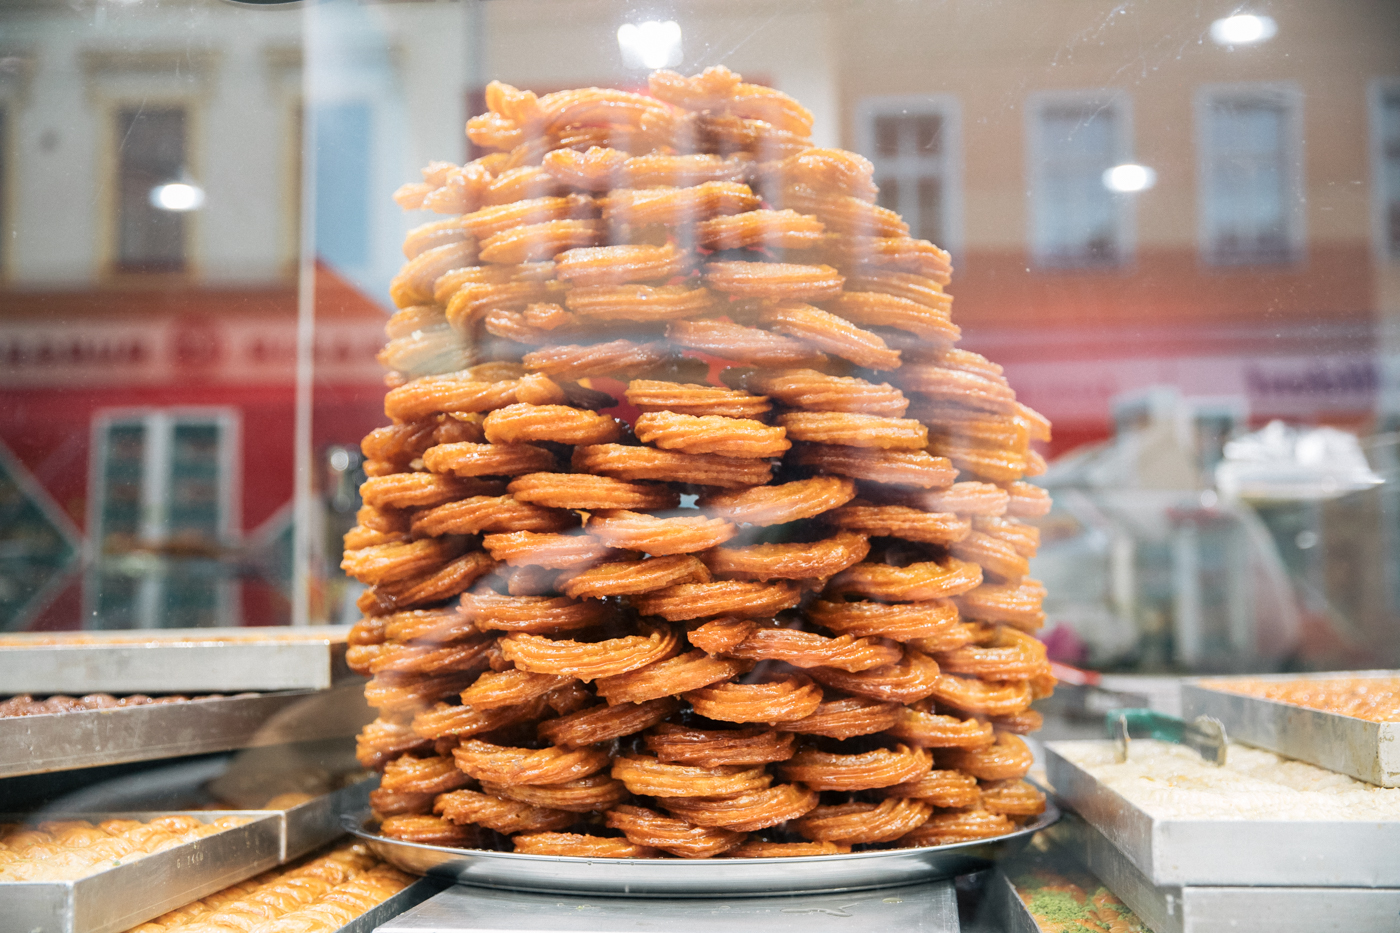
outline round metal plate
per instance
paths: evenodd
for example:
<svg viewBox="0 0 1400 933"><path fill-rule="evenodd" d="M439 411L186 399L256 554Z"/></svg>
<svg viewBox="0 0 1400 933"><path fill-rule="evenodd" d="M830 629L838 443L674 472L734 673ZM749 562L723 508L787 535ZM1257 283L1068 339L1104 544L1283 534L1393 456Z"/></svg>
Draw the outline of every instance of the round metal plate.
<svg viewBox="0 0 1400 933"><path fill-rule="evenodd" d="M525 891L642 897L710 897L850 891L915 883L978 871L1021 851L1035 832L1056 822L1060 812L1048 801L1046 812L1016 832L991 839L933 847L867 851L839 855L758 859L595 859L470 850L411 843L380 836L365 829L366 817L346 817L345 829L365 841L382 858L404 871L446 877L465 884Z"/></svg>

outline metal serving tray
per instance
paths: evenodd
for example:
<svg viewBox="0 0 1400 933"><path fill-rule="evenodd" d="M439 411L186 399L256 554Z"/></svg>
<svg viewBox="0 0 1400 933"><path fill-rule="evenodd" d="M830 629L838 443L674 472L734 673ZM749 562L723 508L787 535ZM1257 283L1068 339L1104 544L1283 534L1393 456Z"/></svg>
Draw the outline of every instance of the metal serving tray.
<svg viewBox="0 0 1400 933"><path fill-rule="evenodd" d="M399 892L355 918L335 932L338 933L372 933L382 925L408 911L442 891L447 883L439 879L431 878L420 878Z"/></svg>
<svg viewBox="0 0 1400 933"><path fill-rule="evenodd" d="M1229 738L1384 787L1400 787L1400 723L1380 723L1212 688L1212 678L1185 682L1181 691L1185 719L1208 714L1222 722ZM1315 674L1251 676L1251 680L1282 682L1306 679L1323 680L1336 678L1397 677L1400 671L1368 671Z"/></svg>
<svg viewBox="0 0 1400 933"><path fill-rule="evenodd" d="M1064 757L1058 750L1087 742L1051 742L1045 744L1047 774L1058 800L1097 828L1152 885L1247 885L1400 887L1400 821L1377 822L1225 819L1183 820L1156 819ZM1105 883L1126 901L1111 879L1090 865Z"/></svg>
<svg viewBox="0 0 1400 933"><path fill-rule="evenodd" d="M1197 885L1155 886L1143 872L1101 832L1073 814L1069 814L1049 832L1061 852L1072 852L1156 933L1352 933L1395 930L1400 924L1400 889L1388 888L1299 886L1295 887Z"/></svg>
<svg viewBox="0 0 1400 933"><path fill-rule="evenodd" d="M848 894L827 893L784 896L654 900L569 894L555 895L454 886L379 928L378 933L610 933L669 930L687 933L848 933L859 930L889 930L901 933L956 933L960 929L954 885L947 881Z"/></svg>
<svg viewBox="0 0 1400 933"><path fill-rule="evenodd" d="M328 691L300 691L188 701L178 703L0 718L0 777L4 777L224 751L232 749L353 735L373 717L364 700L359 678Z"/></svg>
<svg viewBox="0 0 1400 933"><path fill-rule="evenodd" d="M114 817L148 820L162 816L189 815L206 822L235 813L250 817L249 823L71 881L0 882L0 900L4 913L3 929L29 933L117 933L278 865L284 837L277 815L266 811L178 812L81 814L76 817L95 822Z"/></svg>
<svg viewBox="0 0 1400 933"><path fill-rule="evenodd" d="M352 675L345 663L347 626L302 628L221 628L170 630L55 633L19 633L0 636L0 694L191 693L324 689Z"/></svg>
<svg viewBox="0 0 1400 933"><path fill-rule="evenodd" d="M521 891L636 897L724 897L855 891L935 880L981 870L1022 850L1034 832L1054 822L1060 814L1048 803L1046 812L1017 832L987 840L932 847L870 851L828 856L752 859L595 859L459 849L404 842L366 831L364 816L346 818L345 829L365 840L381 858L408 872L446 877L464 884Z"/></svg>

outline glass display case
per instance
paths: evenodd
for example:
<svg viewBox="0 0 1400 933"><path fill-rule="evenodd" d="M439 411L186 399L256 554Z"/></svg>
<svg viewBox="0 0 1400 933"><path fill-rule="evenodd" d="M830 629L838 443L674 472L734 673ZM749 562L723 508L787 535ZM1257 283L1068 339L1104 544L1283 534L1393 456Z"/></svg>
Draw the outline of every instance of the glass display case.
<svg viewBox="0 0 1400 933"><path fill-rule="evenodd" d="M0 713L53 718L107 709L84 694L193 695L186 705L135 703L143 716L245 716L223 739L139 755L133 725L112 756L63 765L0 762L0 810L34 823L33 813L262 808L257 794L222 794L253 748L280 747L303 768L268 784L306 792L325 813L362 810L381 760L349 762L348 737L375 716L357 699L376 654L420 645L383 634L388 609L434 611L467 586L416 604L343 555L350 542L453 539L451 561L483 550L483 527L449 534L367 526L361 485L382 475L441 472L418 455L392 465L367 437L383 425L427 422L386 404L386 393L427 377L471 378L487 363L553 376L561 405L619 419L621 444L644 444L628 379L655 379L763 395L762 355L679 339L662 318L582 313L564 295L589 283L556 273L563 250L631 243L689 255L641 288L710 290L706 313L748 339L815 340L773 295L725 290L718 265L816 262L875 293L869 269L935 278L946 340L873 311L844 323L863 356L832 348L780 364L906 390L918 442L878 441L948 463L946 481L1047 490L1054 507L982 514L829 465L785 398L749 417L788 431L760 484L839 474L862 506L942 512L980 536L1032 534L1028 572L1001 570L958 542L855 526L866 562L966 561L993 586L1043 584L1044 682L1031 711L977 715L1005 735L1044 715L1031 774L1067 815L1006 868L967 863L956 887L925 886L927 929L1026 928L1055 914L1112 929L1207 930L1212 922L1312 924L1301 889L1327 886L1359 929L1381 929L1400 907L1400 881L1356 852L1400 853L1399 768L1382 754L1395 711L1359 713L1322 687L1259 687L1351 671L1345 697L1391 695L1400 649L1400 6L1372 1L1271 0L1253 5L990 0L710 0L641 4L598 0L20 0L0 12ZM1273 781L1264 749L1382 788L1312 832L1336 870L1316 876L1260 854L1293 843L1288 817L1219 844L1258 872L1171 873L1163 859L1208 860L1198 849L1133 848L1122 836L1187 819L1200 787L1235 781L1180 759L1182 728L1123 721L1116 761L1100 720L1122 707L1221 721L1238 771ZM496 199L461 193L564 150L591 155L591 145L624 155L702 153L731 167L709 181L744 187L744 207L690 207L685 221L648 225L624 215L622 162L588 184L557 177ZM539 293L464 326L451 301L493 234L548 221L586 225L588 237L511 261ZM115 679L39 684L3 672L48 669L26 652L57 644L139 660L137 645L225 652L194 678ZM548 130L531 108L561 91L594 86L657 102L674 126L593 116ZM671 349L648 370L521 369L532 350L613 341ZM1003 410L911 388L898 366L940 366L963 350L965 371L1015 390ZM737 613L836 638L841 631L797 618L816 597L910 603L829 581L847 565L793 584L793 604ZM839 519L811 514L765 530L736 518L729 549L809 544ZM1001 472L971 454L969 412L1019 425L1018 464ZM707 218L794 210L812 222L777 239L726 240ZM300 855L256 828L265 815L227 824L249 854L241 880ZM1012 650L995 632L1021 624L938 594L990 652ZM559 598L577 567L558 565L544 581L499 569L499 594ZM668 98L653 74L697 75L721 65L747 84ZM858 154L845 182L813 181L786 159L837 149ZM452 428L436 444L489 442L483 409L423 409ZM872 257L880 240L924 241L952 271ZM681 509L721 514L704 478L643 476L675 487ZM707 617L677 613L667 629L716 657L740 648L694 635ZM1366 766L1288 739L1305 732L1376 751ZM577 443L545 441L541 472L581 472ZM542 203L511 221L458 222L484 207L540 197ZM141 907L103 927L74 907L67 928L129 930L157 915ZM779 294L822 316L848 308L836 291ZM163 912L218 889L171 881ZM416 256L461 241L466 252L432 270ZM1182 791L1168 800L1133 795L1155 774ZM132 796L121 789L148 772L171 792ZM927 648L947 676L963 676L947 645ZM377 924L438 891L419 885ZM907 661L906 639L862 631ZM421 741L393 753L453 759ZM1363 811L1383 829L1373 840L1354 831ZM501 498L518 470L476 492ZM879 897L864 897L860 912L895 911ZM10 849L0 827L0 900ZM318 673L278 680L283 663ZM1222 884L1257 893L1229 902ZM933 769L958 767L936 747Z"/></svg>

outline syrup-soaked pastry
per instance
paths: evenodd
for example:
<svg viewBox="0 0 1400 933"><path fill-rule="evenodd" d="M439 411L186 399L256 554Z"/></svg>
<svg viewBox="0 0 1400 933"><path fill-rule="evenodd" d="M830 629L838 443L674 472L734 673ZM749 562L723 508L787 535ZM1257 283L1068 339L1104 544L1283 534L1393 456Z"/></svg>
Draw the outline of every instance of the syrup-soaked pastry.
<svg viewBox="0 0 1400 933"><path fill-rule="evenodd" d="M684 693L697 714L718 721L744 723L781 723L801 719L814 713L822 700L822 691L808 676L794 674L769 677L754 683L727 682Z"/></svg>
<svg viewBox="0 0 1400 933"><path fill-rule="evenodd" d="M724 854L724 858L763 858L802 857L824 855L844 854L850 851L850 847L829 842L773 842L750 839Z"/></svg>
<svg viewBox="0 0 1400 933"><path fill-rule="evenodd" d="M889 237L850 235L830 233L823 248L831 259L843 267L855 270L878 269L916 273L945 285L951 280L951 260L948 253L928 241L899 236Z"/></svg>
<svg viewBox="0 0 1400 933"><path fill-rule="evenodd" d="M857 564L833 578L826 590L827 597L856 595L885 602L916 602L957 595L975 589L982 581L982 569L975 564L949 557L936 561L917 562L902 567L872 562Z"/></svg>
<svg viewBox="0 0 1400 933"><path fill-rule="evenodd" d="M795 465L882 484L917 487L926 489L949 486L956 476L956 470L946 458L934 457L922 450L886 450L835 445L802 443L794 446L790 461Z"/></svg>
<svg viewBox="0 0 1400 933"><path fill-rule="evenodd" d="M1044 794L1032 785L1023 780L1014 778L1002 780L984 782L981 787L980 796L982 807L992 813L1015 817L1034 816L1044 812L1046 807L1046 799Z"/></svg>
<svg viewBox="0 0 1400 933"><path fill-rule="evenodd" d="M605 239L605 229L601 221L584 219L558 219L507 229L483 239L479 245L478 255L482 262L497 264L517 264L549 259L569 248L597 246Z"/></svg>
<svg viewBox="0 0 1400 933"><path fill-rule="evenodd" d="M679 506L679 493L663 485L641 482L630 482L611 477L572 473L533 473L514 478L507 489L516 500L554 508L591 511L608 509L647 510L664 510Z"/></svg>
<svg viewBox="0 0 1400 933"><path fill-rule="evenodd" d="M994 744L975 748L956 748L941 752L939 756L940 764L946 764L984 781L997 781L1022 778L1033 762L1033 755L1023 739L1012 733L998 733Z"/></svg>
<svg viewBox="0 0 1400 933"><path fill-rule="evenodd" d="M886 703L864 697L843 697L831 699L825 699L812 714L802 719L785 723L784 728L800 734L822 735L830 738L843 739L887 731L897 723L903 707L892 703Z"/></svg>
<svg viewBox="0 0 1400 933"><path fill-rule="evenodd" d="M794 737L792 733L759 727L720 730L692 728L672 723L660 723L643 736L647 748L656 754L659 761L684 763L707 767L730 765L753 765L786 760L794 754Z"/></svg>
<svg viewBox="0 0 1400 933"><path fill-rule="evenodd" d="M823 241L824 224L815 217L792 210L752 210L743 213L716 217L698 223L695 229L697 245L707 250L728 250L744 248L763 249L803 249L820 245Z"/></svg>
<svg viewBox="0 0 1400 933"><path fill-rule="evenodd" d="M989 680L998 681L1029 679L1048 672L1049 666L1044 645L1033 637L1011 626L999 626L992 641L984 645L970 645L937 653L936 659L944 673L970 675Z"/></svg>
<svg viewBox="0 0 1400 933"><path fill-rule="evenodd" d="M827 578L863 560L869 552L869 541L864 535L853 532L839 532L828 538L809 543L790 543L762 544L739 547L714 547L701 553L700 557L714 574L727 579L757 580Z"/></svg>
<svg viewBox="0 0 1400 933"><path fill-rule="evenodd" d="M1011 732L1020 735L1025 735L1039 730L1043 725L1043 715L1035 710L1026 710L1019 713L992 718L991 723L997 731Z"/></svg>
<svg viewBox="0 0 1400 933"><path fill-rule="evenodd" d="M587 568L618 554L597 538L584 534L565 534L522 532L487 534L483 539L483 545L495 558L513 566L532 565L563 570Z"/></svg>
<svg viewBox="0 0 1400 933"><path fill-rule="evenodd" d="M978 531L1007 542L1021 555L1028 558L1036 555L1040 542L1040 531L1037 527L1023 523L1015 519L978 517L973 520L973 527Z"/></svg>
<svg viewBox="0 0 1400 933"><path fill-rule="evenodd" d="M670 243L657 246L644 244L624 244L574 249L555 255L554 260L557 278L571 283L575 289L593 286L614 286L643 282L663 282L675 276L684 274L694 265L694 256Z"/></svg>
<svg viewBox="0 0 1400 933"><path fill-rule="evenodd" d="M835 376L808 369L771 370L749 373L744 380L749 389L772 397L790 407L809 411L830 412L846 412L898 418L905 414L910 402L900 391L885 383L873 384L863 379Z"/></svg>
<svg viewBox="0 0 1400 933"><path fill-rule="evenodd" d="M902 797L918 799L938 808L959 808L975 806L982 796L977 780L972 776L956 769L935 769L911 781L887 787L882 792L890 798Z"/></svg>
<svg viewBox="0 0 1400 933"><path fill-rule="evenodd" d="M889 842L906 836L924 824L933 812L933 807L913 798L889 798L877 804L856 802L817 807L791 825L798 834L815 841L827 841L845 845Z"/></svg>
<svg viewBox="0 0 1400 933"><path fill-rule="evenodd" d="M512 669L498 672L492 671L483 672L474 683L461 693L462 704L478 710L486 710L519 705L543 696L571 682L573 678L567 676L542 674Z"/></svg>
<svg viewBox="0 0 1400 933"><path fill-rule="evenodd" d="M374 770L381 770L391 761L405 754L429 751L432 743L408 726L397 722L376 719L361 730L356 739L356 759L363 767Z"/></svg>
<svg viewBox="0 0 1400 933"><path fill-rule="evenodd" d="M1004 383L975 373L928 364L906 364L894 376L901 388L940 402L995 413L1013 413L1015 409L1015 393Z"/></svg>
<svg viewBox="0 0 1400 933"><path fill-rule="evenodd" d="M670 285L656 285L626 284L614 286L576 286L568 291L564 300L571 311L584 321L603 321L658 322L706 314L716 306L719 297L705 289L686 284Z"/></svg>
<svg viewBox="0 0 1400 933"><path fill-rule="evenodd" d="M389 582L423 574L439 567L462 553L464 544L458 539L429 539L408 542L379 545L346 552L340 566L351 576L369 585Z"/></svg>
<svg viewBox="0 0 1400 933"><path fill-rule="evenodd" d="M707 624L689 633L690 642L710 652L753 661L782 661L796 667L825 667L848 671L861 671L896 663L903 657L903 650L896 644L845 635L829 638L818 634L768 625L753 626L742 640L734 644L715 643L706 637L711 626L735 624L729 620Z"/></svg>
<svg viewBox="0 0 1400 933"><path fill-rule="evenodd" d="M663 480L726 488L755 486L765 484L771 478L772 466L767 460L734 458L707 454L691 454L615 444L607 444L575 448L571 465L576 473L594 473L626 480Z"/></svg>
<svg viewBox="0 0 1400 933"><path fill-rule="evenodd" d="M822 444L891 450L911 450L920 451L928 444L927 429L921 422L910 419L889 418L881 416L841 412L790 412L778 416L775 423L784 428L793 440Z"/></svg>
<svg viewBox="0 0 1400 933"><path fill-rule="evenodd" d="M567 513L522 501L508 496L480 496L468 497L418 512L412 517L412 533L417 536L468 535L484 532L558 532L577 525L577 518Z"/></svg>
<svg viewBox="0 0 1400 933"><path fill-rule="evenodd" d="M406 718L428 708L438 701L458 693L475 679L482 667L474 667L464 671L456 671L434 675L415 675L407 678L380 676L371 679L365 688L365 697L367 704L378 709L382 716L387 715L393 718Z"/></svg>
<svg viewBox="0 0 1400 933"><path fill-rule="evenodd" d="M492 640L482 640L439 647L410 645L385 646L369 665L369 673L401 676L412 675L434 676L454 672L479 671L488 663L487 655L493 646Z"/></svg>
<svg viewBox="0 0 1400 933"><path fill-rule="evenodd" d="M459 826L440 817L428 815L402 815L388 817L381 822L379 829L381 835L410 842L438 846L465 847L479 845L482 840L481 830L474 826Z"/></svg>
<svg viewBox="0 0 1400 933"><path fill-rule="evenodd" d="M635 189L615 188L602 200L602 216L606 222L635 226L656 224L689 226L719 215L738 214L758 208L761 202L746 185L738 182L711 181L690 187L656 187Z"/></svg>
<svg viewBox="0 0 1400 933"><path fill-rule="evenodd" d="M548 375L570 380L611 375L635 375L656 367L667 359L668 351L663 343L637 343L624 338L608 342L588 345L564 345L542 348L525 354L523 361L527 369Z"/></svg>
<svg viewBox="0 0 1400 933"><path fill-rule="evenodd" d="M1007 484L1006 491L1009 497L1006 512L1008 516L1019 518L1028 518L1041 517L1049 513L1051 506L1050 498L1045 489L1022 481Z"/></svg>
<svg viewBox="0 0 1400 933"><path fill-rule="evenodd" d="M917 847L934 846L973 841L1004 835L1016 830L1016 826L1006 816L975 808L966 810L953 810L934 814L921 826L897 840L899 847Z"/></svg>
<svg viewBox="0 0 1400 933"><path fill-rule="evenodd" d="M450 473L459 476L511 476L535 472L547 472L555 466L554 456L547 450L530 444L495 444L454 443L434 446L423 454L424 465L433 473Z"/></svg>
<svg viewBox="0 0 1400 933"><path fill-rule="evenodd" d="M897 369L902 363L899 350L890 349L879 335L857 327L845 318L801 302L786 302L766 310L761 317L762 323L774 331L801 339L830 354L867 368L879 370Z"/></svg>
<svg viewBox="0 0 1400 933"><path fill-rule="evenodd" d="M713 154L697 154L675 155L656 153L632 155L625 151L604 147L592 147L583 152L561 148L545 154L541 166L560 181L579 189L604 193L612 188L682 187L712 181L741 181L745 174L743 162L733 159L725 159Z"/></svg>
<svg viewBox="0 0 1400 933"><path fill-rule="evenodd" d="M659 851L653 847L636 844L625 838L621 838L551 832L513 835L514 851L525 854L590 858L655 858Z"/></svg>
<svg viewBox="0 0 1400 933"><path fill-rule="evenodd" d="M597 694L612 703L643 703L701 688L745 673L752 665L740 659L716 657L700 649L655 662L630 672L600 678L594 683Z"/></svg>
<svg viewBox="0 0 1400 933"><path fill-rule="evenodd" d="M455 268L472 265L477 257L477 243L471 239L464 239L428 248L410 260L390 283L390 298L400 308L433 302L434 283L445 273Z"/></svg>
<svg viewBox="0 0 1400 933"><path fill-rule="evenodd" d="M425 376L390 390L385 399L385 412L388 417L405 422L418 421L440 412L455 413L475 413L486 412L525 400L538 404L561 404L567 400L562 390L545 376L533 376L495 381L486 381L447 374L438 376ZM526 398L521 399L522 389Z"/></svg>
<svg viewBox="0 0 1400 933"><path fill-rule="evenodd" d="M486 631L496 630L529 634L546 634L578 631L601 625L613 617L611 609L596 602L584 602L565 597L525 596L511 596L487 592L463 594L459 612L479 629Z"/></svg>
<svg viewBox="0 0 1400 933"><path fill-rule="evenodd" d="M770 197L778 206L789 207L818 216L832 233L848 236L861 236L889 238L906 236L909 232L909 227L896 212L859 198L828 191L821 191L807 185L790 181L770 192Z"/></svg>
<svg viewBox="0 0 1400 933"><path fill-rule="evenodd" d="M883 787L915 780L930 770L933 758L927 751L900 744L893 749L877 749L869 752L854 754L829 753L810 748L799 751L789 760L777 766L778 773L788 780L800 782L817 790L852 791Z"/></svg>
<svg viewBox="0 0 1400 933"><path fill-rule="evenodd" d="M429 644L448 644L466 639L481 632L472 621L462 615L455 607L449 606L426 610L410 610L380 617L376 621L382 622L384 638L400 642L419 642ZM366 619L363 624L373 620Z"/></svg>
<svg viewBox="0 0 1400 933"><path fill-rule="evenodd" d="M711 415L698 416L665 411L639 414L634 427L638 440L665 449L697 454L711 454L739 458L765 458L779 456L791 447L783 427L772 427L755 420Z"/></svg>
<svg viewBox="0 0 1400 933"><path fill-rule="evenodd" d="M519 668L540 673L568 674L584 681L625 673L674 655L677 650L678 638L670 628L644 626L639 629L647 634L629 635L593 643L548 638L532 635L512 635L500 640L502 654Z"/></svg>
<svg viewBox="0 0 1400 933"><path fill-rule="evenodd" d="M870 536L896 537L901 539L947 546L962 540L972 530L972 521L955 513L927 512L906 506L888 505L875 505L862 501L856 501L823 514L823 521L840 528Z"/></svg>
<svg viewBox="0 0 1400 933"><path fill-rule="evenodd" d="M681 108L724 113L739 117L762 120L784 131L805 135L811 132L813 121L812 114L789 96L767 86L744 83L739 75L722 66L712 66L700 74L689 78L667 70L654 72L649 78L649 87L655 97Z"/></svg>
<svg viewBox="0 0 1400 933"><path fill-rule="evenodd" d="M656 811L636 806L619 806L607 812L605 822L609 827L620 830L633 843L663 850L682 858L706 858L715 856L736 846L745 838L745 834L721 829L700 827L681 819L666 816Z"/></svg>
<svg viewBox="0 0 1400 933"><path fill-rule="evenodd" d="M767 788L773 779L762 767L723 766L712 768L661 762L652 756L625 753L614 758L611 773L613 778L622 781L633 794L658 797L726 797Z"/></svg>
<svg viewBox="0 0 1400 933"><path fill-rule="evenodd" d="M382 510L396 508L427 508L478 495L497 495L501 490L499 484L495 482L416 472L368 478L362 485L361 495L366 506Z"/></svg>
<svg viewBox="0 0 1400 933"><path fill-rule="evenodd" d="M702 510L742 524L765 525L781 524L815 516L837 507L854 497L856 487L848 478L823 476L772 486L756 486L738 491L714 493L700 498L697 503Z"/></svg>
<svg viewBox="0 0 1400 933"><path fill-rule="evenodd" d="M573 574L559 583L560 590L568 596L576 598L636 595L650 592L677 584L710 582L712 578L708 569L698 558L688 555L673 555L640 560L621 560L602 563Z"/></svg>
<svg viewBox="0 0 1400 933"><path fill-rule="evenodd" d="M582 747L601 744L651 728L679 710L682 704L678 697L666 696L641 702L625 702L587 707L541 723L538 727L540 737L559 746Z"/></svg>
<svg viewBox="0 0 1400 933"><path fill-rule="evenodd" d="M590 748L571 749L558 747L534 749L499 746L470 737L453 749L453 757L461 770L480 781L508 784L558 785L597 773L609 766L610 758L606 752Z"/></svg>
<svg viewBox="0 0 1400 933"><path fill-rule="evenodd" d="M439 756L415 757L404 755L386 765L380 781L380 790L434 795L465 786L470 779L458 769L452 759Z"/></svg>
<svg viewBox="0 0 1400 933"><path fill-rule="evenodd" d="M915 334L923 341L941 345L950 345L958 339L960 329L951 322L946 310L932 308L924 304L905 298L877 292L848 291L825 301L829 310L857 324L889 327Z"/></svg>
<svg viewBox="0 0 1400 933"><path fill-rule="evenodd" d="M356 601L357 608L368 615L382 615L440 602L465 591L479 578L495 568L496 562L483 551L470 551L439 568L423 575L374 586L367 590Z"/></svg>
<svg viewBox="0 0 1400 933"><path fill-rule="evenodd" d="M703 416L720 416L733 419L754 419L770 411L771 403L764 397L728 388L650 380L634 380L629 383L625 394L628 401L643 412L670 412L684 415Z"/></svg>
<svg viewBox="0 0 1400 933"><path fill-rule="evenodd" d="M704 268L701 279L712 289L735 297L786 300L818 300L830 298L840 293L844 279L838 271L830 266L786 263L736 261L710 261Z"/></svg>
<svg viewBox="0 0 1400 933"><path fill-rule="evenodd" d="M601 772L558 785L512 785L483 782L482 790L496 797L515 800L537 807L579 813L605 810L624 801L628 795L626 787L620 782Z"/></svg>
<svg viewBox="0 0 1400 933"><path fill-rule="evenodd" d="M610 510L594 513L587 526L588 533L614 548L639 551L658 556L665 556L692 553L710 548L731 538L738 530L726 520L702 516L681 514L665 517L623 510Z"/></svg>
<svg viewBox="0 0 1400 933"><path fill-rule="evenodd" d="M1010 584L985 583L956 597L960 611L968 618L993 623L999 622L1015 626L1025 631L1035 632L1044 624L1045 617L1042 605L1045 594L1044 585L1035 579L1023 578L1018 583Z"/></svg>
<svg viewBox="0 0 1400 933"><path fill-rule="evenodd" d="M977 748L992 744L995 740L992 724L974 718L962 719L956 716L935 714L906 707L901 709L896 721L887 731L892 735L912 745L931 748Z"/></svg>
<svg viewBox="0 0 1400 933"><path fill-rule="evenodd" d="M455 823L466 825L480 825L504 834L554 831L566 828L576 822L577 816L572 812L535 806L521 801L468 790L457 790L439 795L434 804L434 812Z"/></svg>
<svg viewBox="0 0 1400 933"><path fill-rule="evenodd" d="M672 344L706 353L738 363L756 366L800 366L826 362L825 354L805 342L761 329L734 323L714 320L672 322L667 328L666 337Z"/></svg>
<svg viewBox="0 0 1400 933"><path fill-rule="evenodd" d="M479 710L473 707L439 703L430 708L417 713L412 720L412 731L416 736L430 740L467 737L492 732L539 718L546 708L544 697L535 701L516 706L484 710Z"/></svg>
<svg viewBox="0 0 1400 933"><path fill-rule="evenodd" d="M547 221L573 218L580 219L598 216L598 208L591 197L574 194L562 197L545 197L525 199L505 204L484 207L461 218L461 226L475 237L483 239L513 228Z"/></svg>
<svg viewBox="0 0 1400 933"><path fill-rule="evenodd" d="M852 694L891 702L908 704L928 696L934 691L940 676L935 660L909 647L899 662L858 672L850 672L828 667L809 668L807 673L824 686Z"/></svg>
<svg viewBox="0 0 1400 933"><path fill-rule="evenodd" d="M783 582L767 583L740 581L714 581L706 583L677 584L632 597L632 605L644 615L656 615L673 622L719 615L738 614L756 617L766 617L798 605L802 592L795 586Z"/></svg>
<svg viewBox="0 0 1400 933"><path fill-rule="evenodd" d="M547 441L571 445L609 443L619 440L623 433L620 424L612 417L561 405L533 405L518 403L492 411L482 423L486 439L495 445Z"/></svg>
<svg viewBox="0 0 1400 933"><path fill-rule="evenodd" d="M927 695L933 697L941 704L972 715L995 717L1017 714L1027 709L1034 698L1030 681L987 682L979 679L939 673L934 679L932 688Z"/></svg>
<svg viewBox="0 0 1400 933"><path fill-rule="evenodd" d="M670 813L696 825L726 829L737 832L749 832L767 828L800 817L814 808L819 803L819 794L799 784L780 784L727 795L712 795L658 796L658 803Z"/></svg>

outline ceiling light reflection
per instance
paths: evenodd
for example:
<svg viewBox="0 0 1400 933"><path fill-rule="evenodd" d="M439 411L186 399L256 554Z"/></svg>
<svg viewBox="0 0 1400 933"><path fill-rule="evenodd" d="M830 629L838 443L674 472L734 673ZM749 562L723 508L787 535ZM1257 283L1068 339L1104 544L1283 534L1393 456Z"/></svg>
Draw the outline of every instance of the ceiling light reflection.
<svg viewBox="0 0 1400 933"><path fill-rule="evenodd" d="M652 20L636 24L628 23L619 27L617 33L618 44L627 67L651 70L679 65L682 61L681 28L676 21L656 21Z"/></svg>
<svg viewBox="0 0 1400 933"><path fill-rule="evenodd" d="M1272 17L1249 14L1236 14L1231 16L1215 20L1210 27L1210 37L1216 43L1223 46L1233 46L1257 44L1273 37L1277 32L1277 23Z"/></svg>
<svg viewBox="0 0 1400 933"><path fill-rule="evenodd" d="M202 189L194 185L182 182L173 182L154 187L150 190L149 197L150 204L157 209L181 212L199 209L204 203L205 195Z"/></svg>
<svg viewBox="0 0 1400 933"><path fill-rule="evenodd" d="M1103 173L1102 180L1105 187L1111 191L1121 193L1132 193L1147 190L1153 187L1156 181L1156 172L1151 168L1140 164L1126 163L1109 168Z"/></svg>

